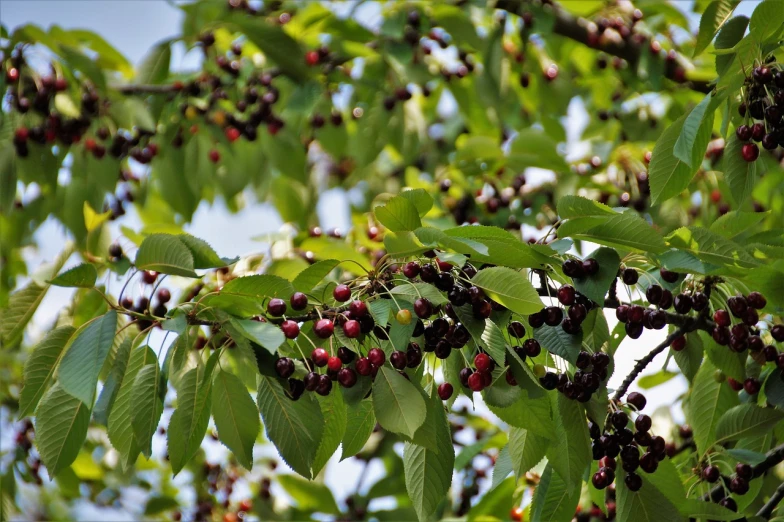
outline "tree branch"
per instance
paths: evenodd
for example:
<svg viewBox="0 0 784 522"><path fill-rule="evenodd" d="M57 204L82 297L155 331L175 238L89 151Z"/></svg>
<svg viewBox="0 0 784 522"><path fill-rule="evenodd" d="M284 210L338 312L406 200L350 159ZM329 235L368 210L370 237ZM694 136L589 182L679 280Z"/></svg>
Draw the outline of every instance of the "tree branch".
<svg viewBox="0 0 784 522"><path fill-rule="evenodd" d="M606 40L592 45L588 27L575 17L556 6L553 6L555 19L552 31L556 34L560 35L601 51L609 55L615 56L626 60L631 68L636 67L643 52L643 46L630 39L618 41ZM665 76L671 80L684 85L693 90L704 93L710 92L712 88L709 82L689 80L680 76L676 72L678 68L675 64L665 66ZM498 0L495 8L519 15L524 11L525 3L521 0ZM659 59L664 60L661 56ZM647 44L647 40L643 43Z"/></svg>
<svg viewBox="0 0 784 522"><path fill-rule="evenodd" d="M756 516L766 519L766 520L771 518L773 512L776 508L779 503L784 499L784 483L781 483L765 505L757 512Z"/></svg>
<svg viewBox="0 0 784 522"><path fill-rule="evenodd" d="M757 478L761 476L766 472L784 460L784 444L783 444L771 450L767 453L764 461L753 467L753 473L752 478ZM713 488L710 492L702 496L701 500L706 501L710 500L716 503L724 497L724 487L720 484Z"/></svg>

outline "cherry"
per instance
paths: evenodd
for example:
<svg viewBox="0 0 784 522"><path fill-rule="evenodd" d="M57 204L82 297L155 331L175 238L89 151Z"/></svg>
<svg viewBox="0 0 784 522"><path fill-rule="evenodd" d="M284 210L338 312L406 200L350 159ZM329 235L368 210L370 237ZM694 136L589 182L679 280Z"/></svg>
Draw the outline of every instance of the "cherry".
<svg viewBox="0 0 784 522"><path fill-rule="evenodd" d="M749 484L747 480L743 478L739 477L734 477L730 482L729 487L730 491L736 494L741 495L745 495L749 490Z"/></svg>
<svg viewBox="0 0 784 522"><path fill-rule="evenodd" d="M164 304L170 301L172 296L171 297L171 292L166 288L162 288L158 290L157 294L158 302L162 304Z"/></svg>
<svg viewBox="0 0 784 522"><path fill-rule="evenodd" d="M663 291L662 287L654 284L649 287L646 291L646 297L650 304L656 306L660 303L662 299Z"/></svg>
<svg viewBox="0 0 784 522"><path fill-rule="evenodd" d="M664 310L668 309L672 306L673 302L673 296L670 290L664 289L662 293L662 298L659 304L660 309Z"/></svg>
<svg viewBox="0 0 784 522"><path fill-rule="evenodd" d="M704 293L700 292L693 292L695 293L691 296L692 300L692 308L696 311L702 311L708 306L709 302L708 297Z"/></svg>
<svg viewBox="0 0 784 522"><path fill-rule="evenodd" d="M660 270L660 275L662 279L666 282L670 283L674 283L679 279L679 274L675 272L670 271L663 267Z"/></svg>
<svg viewBox="0 0 784 522"><path fill-rule="evenodd" d="M738 392L743 389L743 384L730 377L727 377L727 382L729 386L730 386L732 390Z"/></svg>
<svg viewBox="0 0 784 522"><path fill-rule="evenodd" d="M744 463L738 463L735 467L735 472L737 476L745 480L749 480L753 478L753 469L751 465Z"/></svg>
<svg viewBox="0 0 784 522"><path fill-rule="evenodd" d="M773 74L770 68L763 66L759 66L754 68L752 72L752 76L755 82L762 84L766 84L770 82L773 78Z"/></svg>
<svg viewBox="0 0 784 522"><path fill-rule="evenodd" d="M295 366L293 361L289 358L284 357L276 360L276 371L280 377L284 378L288 378L293 374L295 370Z"/></svg>
<svg viewBox="0 0 784 522"><path fill-rule="evenodd" d="M728 299L727 303L730 310L735 317L742 318L745 314L748 308L748 304L745 298L741 296L733 296Z"/></svg>
<svg viewBox="0 0 784 522"><path fill-rule="evenodd" d="M686 340L685 336L681 336L683 335L677 337L672 341L671 346L672 350L677 352L681 351L685 348L686 344Z"/></svg>
<svg viewBox="0 0 784 522"><path fill-rule="evenodd" d="M583 263L576 259L568 259L563 263L562 268L565 275L572 278L579 278L584 277L585 273Z"/></svg>
<svg viewBox="0 0 784 522"><path fill-rule="evenodd" d="M617 465L615 458L605 456L600 459L598 464L600 468L608 468L614 470L616 469ZM598 425L597 428L598 431Z"/></svg>
<svg viewBox="0 0 784 522"><path fill-rule="evenodd" d="M595 275L599 270L599 264L597 260L593 258L588 258L583 261L583 270L586 276Z"/></svg>
<svg viewBox="0 0 784 522"><path fill-rule="evenodd" d="M332 321L328 319L321 319L315 322L313 329L314 333L319 337L323 339L329 338L333 334L334 330L334 325Z"/></svg>
<svg viewBox="0 0 784 522"><path fill-rule="evenodd" d="M469 377L473 374L473 370L470 368L466 367L461 369L458 376L462 386L467 387L468 387L468 381Z"/></svg>
<svg viewBox="0 0 784 522"><path fill-rule="evenodd" d="M274 298L269 301L267 308L267 312L271 315L275 317L279 317L285 314L287 308L284 300L279 298Z"/></svg>
<svg viewBox="0 0 784 522"><path fill-rule="evenodd" d="M444 382L438 385L438 395L442 401L450 400L449 399L454 392L454 388L452 388L452 385L447 382Z"/></svg>
<svg viewBox="0 0 784 522"><path fill-rule="evenodd" d="M403 272L406 277L410 279L414 279L419 275L421 267L419 263L415 261L412 261L405 264L403 268Z"/></svg>
<svg viewBox="0 0 784 522"><path fill-rule="evenodd" d="M576 299L576 292L573 286L569 285L564 285L559 288L557 293L558 299L560 303L566 306L572 305Z"/></svg>
<svg viewBox="0 0 784 522"><path fill-rule="evenodd" d="M692 305L692 301L690 296L686 294L678 294L674 299L674 305L675 311L681 314L687 314L691 309Z"/></svg>
<svg viewBox="0 0 784 522"><path fill-rule="evenodd" d="M328 363L329 355L327 351L322 348L315 348L311 353L311 358L314 364L319 367L325 367Z"/></svg>
<svg viewBox="0 0 784 522"><path fill-rule="evenodd" d="M219 151L215 149L211 149L209 152L209 160L214 163L218 163L220 161L221 157Z"/></svg>
<svg viewBox="0 0 784 522"><path fill-rule="evenodd" d="M760 310L766 307L767 301L765 297L759 292L754 291L748 294L746 298L747 304L754 309Z"/></svg>
<svg viewBox="0 0 784 522"><path fill-rule="evenodd" d="M333 291L333 296L336 301L341 302L345 302L349 300L351 296L351 291L348 285L342 284L337 285Z"/></svg>
<svg viewBox="0 0 784 522"><path fill-rule="evenodd" d="M639 491L642 486L642 479L637 473L629 472L626 476L624 481L628 489L633 492Z"/></svg>
<svg viewBox="0 0 784 522"><path fill-rule="evenodd" d="M448 272L441 272L437 274L435 281L435 285L439 290L446 291L450 290L454 285L454 279L452 275Z"/></svg>
<svg viewBox="0 0 784 522"><path fill-rule="evenodd" d="M384 351L379 348L372 348L368 353L368 358L371 363L375 366L379 367L383 365L386 359L386 355L385 355Z"/></svg>
<svg viewBox="0 0 784 522"><path fill-rule="evenodd" d="M726 310L720 309L714 312L713 319L717 326L722 327L728 327L731 323L731 319L729 314Z"/></svg>
<svg viewBox="0 0 784 522"><path fill-rule="evenodd" d="M158 273L154 271L143 271L142 274L142 279L145 284L149 285L153 285L157 279Z"/></svg>
<svg viewBox="0 0 784 522"><path fill-rule="evenodd" d="M602 469L593 474L592 479L592 483L595 488L601 490L607 487L611 482L606 471L607 470Z"/></svg>
<svg viewBox="0 0 784 522"><path fill-rule="evenodd" d="M761 141L763 148L767 150L772 150L777 148L778 144L778 137L777 133L772 132L764 135Z"/></svg>
<svg viewBox="0 0 784 522"><path fill-rule="evenodd" d="M372 364L367 357L360 357L355 364L356 372L363 376L369 376L372 372Z"/></svg>
<svg viewBox="0 0 784 522"><path fill-rule="evenodd" d="M543 309L542 311L529 315L528 320L531 327L535 329L539 328L544 325L545 319L545 314Z"/></svg>
<svg viewBox="0 0 784 522"><path fill-rule="evenodd" d="M641 469L647 473L654 473L658 467L658 461L657 456L650 452L646 452L639 458L639 465Z"/></svg>
<svg viewBox="0 0 784 522"><path fill-rule="evenodd" d="M760 142L763 138L765 134L765 127L763 123L756 123L751 126L752 134L752 139L757 142ZM760 119L762 118L761 112L759 115ZM752 106L755 107L756 105Z"/></svg>
<svg viewBox="0 0 784 522"><path fill-rule="evenodd" d="M241 501L239 505L239 511L249 512L252 508L252 503L251 501L246 499L246 500Z"/></svg>
<svg viewBox="0 0 784 522"><path fill-rule="evenodd" d="M620 322L625 323L628 319L628 315L630 307L628 305L622 304L616 308L616 317Z"/></svg>
<svg viewBox="0 0 784 522"><path fill-rule="evenodd" d="M342 327L345 335L349 338L358 338L361 332L361 328L360 323L356 320L351 319L345 322Z"/></svg>
<svg viewBox="0 0 784 522"><path fill-rule="evenodd" d="M300 330L299 326L295 321L291 320L285 320L281 325L281 329L287 339L295 339L298 335Z"/></svg>
<svg viewBox="0 0 784 522"><path fill-rule="evenodd" d="M636 392L630 392L627 398L627 403L635 407L639 411L643 410L648 402L642 393Z"/></svg>
<svg viewBox="0 0 784 522"><path fill-rule="evenodd" d="M472 304L472 311L475 318L480 319L485 319L489 318L492 312L492 306L490 302L484 299L476 301Z"/></svg>
<svg viewBox="0 0 784 522"><path fill-rule="evenodd" d="M417 343L411 342L406 352L407 364L407 368L416 368L421 363L422 359L422 352Z"/></svg>
<svg viewBox="0 0 784 522"><path fill-rule="evenodd" d="M329 395L332 388L332 381L329 376L325 375L321 375L319 378L319 383L315 391L320 395L325 396Z"/></svg>
<svg viewBox="0 0 784 522"><path fill-rule="evenodd" d="M292 309L299 311L303 310L307 307L308 303L308 298L304 293L300 292L295 292L290 299L290 304Z"/></svg>
<svg viewBox="0 0 784 522"><path fill-rule="evenodd" d="M762 340L759 336L755 335L748 338L748 346L750 351L755 352L759 352L764 349L764 344Z"/></svg>
<svg viewBox="0 0 784 522"><path fill-rule="evenodd" d="M541 352L541 346L539 342L535 339L527 339L523 344L523 348L525 352L528 357L534 357L538 356Z"/></svg>
<svg viewBox="0 0 784 522"><path fill-rule="evenodd" d="M734 499L730 497L726 497L719 501L719 505L734 512L737 512L738 508L737 504Z"/></svg>
<svg viewBox="0 0 784 522"><path fill-rule="evenodd" d="M539 381L543 388L547 390L551 390L555 389L558 385L558 377L555 373L551 372L547 372L540 377Z"/></svg>
<svg viewBox="0 0 784 522"><path fill-rule="evenodd" d="M747 125L741 125L736 128L736 134L737 138L741 141L749 141L752 136L752 129Z"/></svg>
<svg viewBox="0 0 784 522"><path fill-rule="evenodd" d="M333 371L334 372L338 371L342 368L342 364L343 364L339 357L335 356L330 356L328 359L327 365L328 369Z"/></svg>
<svg viewBox="0 0 784 522"><path fill-rule="evenodd" d="M17 68L11 67L6 72L6 77L7 83L16 83L19 79L19 72Z"/></svg>
<svg viewBox="0 0 784 522"><path fill-rule="evenodd" d="M580 351L576 359L575 366L580 369L586 369L591 363L591 355L585 351Z"/></svg>
<svg viewBox="0 0 784 522"><path fill-rule="evenodd" d="M396 350L391 353L390 358L390 362L393 367L398 370L404 370L407 364L407 356L405 352Z"/></svg>
<svg viewBox="0 0 784 522"><path fill-rule="evenodd" d="M628 416L625 412L621 411L615 411L611 416L611 422L614 427L619 430L626 427L628 420Z"/></svg>
<svg viewBox="0 0 784 522"><path fill-rule="evenodd" d="M763 354L767 362L771 362L776 361L779 354L776 348L772 345L768 345L763 348Z"/></svg>
<svg viewBox="0 0 784 522"><path fill-rule="evenodd" d="M743 384L743 389L750 395L755 395L759 392L761 388L761 384L759 380L752 378L747 378Z"/></svg>
<svg viewBox="0 0 784 522"><path fill-rule="evenodd" d="M633 339L638 339L642 335L644 327L642 323L636 323L628 322L625 326L625 330L628 336Z"/></svg>
<svg viewBox="0 0 784 522"><path fill-rule="evenodd" d="M627 285L633 285L637 283L639 277L637 271L632 268L627 268L623 271L622 278L623 282Z"/></svg>
<svg viewBox="0 0 784 522"><path fill-rule="evenodd" d="M349 311L351 312L353 318L359 319L367 314L368 310L366 305L364 301L358 300L353 300L349 307Z"/></svg>
<svg viewBox="0 0 784 522"><path fill-rule="evenodd" d="M338 371L338 381L343 387L348 388L353 387L356 383L358 378L356 373L353 369L349 368L343 368Z"/></svg>
<svg viewBox="0 0 784 522"><path fill-rule="evenodd" d="M648 432L652 425L652 421L650 417L644 414L639 414L635 420L635 426L636 430L643 432Z"/></svg>
<svg viewBox="0 0 784 522"><path fill-rule="evenodd" d="M484 380L482 374L479 372L473 372L468 378L468 386L471 390L475 392L479 392L483 390L485 386L484 385Z"/></svg>
<svg viewBox="0 0 784 522"><path fill-rule="evenodd" d="M355 357L355 353L348 348L344 346L338 349L337 354L343 364L348 364L353 361Z"/></svg>
<svg viewBox="0 0 784 522"><path fill-rule="evenodd" d="M409 325L412 319L412 315L410 311L406 309L400 309L396 314L396 319L398 323L402 325Z"/></svg>
<svg viewBox="0 0 784 522"><path fill-rule="evenodd" d="M225 131L226 138L231 142L235 142L236 141L240 138L241 134L241 133L237 128L233 127L228 127Z"/></svg>
<svg viewBox="0 0 784 522"><path fill-rule="evenodd" d="M480 353L475 356L474 363L475 366L478 371L491 371L494 367L494 363L492 359L488 355L484 353Z"/></svg>
<svg viewBox="0 0 784 522"><path fill-rule="evenodd" d="M427 298L421 297L416 300L414 304L414 310L416 314L419 318L424 319L428 318L432 315L433 309L432 305Z"/></svg>
<svg viewBox="0 0 784 522"><path fill-rule="evenodd" d="M587 315L587 311L584 305L577 302L568 309L568 319L572 321L578 325L582 323L585 319ZM564 320L564 325L566 325L566 320ZM564 326L565 331L567 326Z"/></svg>
<svg viewBox="0 0 784 522"><path fill-rule="evenodd" d="M544 322L549 326L556 326L560 324L563 318L563 312L561 308L556 306L545 307L544 313L545 311Z"/></svg>
<svg viewBox="0 0 784 522"><path fill-rule="evenodd" d="M594 371L599 371L606 368L609 364L610 360L610 356L603 352L597 352L591 355L591 362L594 368Z"/></svg>
<svg viewBox="0 0 784 522"><path fill-rule="evenodd" d="M774 340L778 342L784 342L784 325L776 325L771 328L770 332Z"/></svg>
<svg viewBox="0 0 784 522"><path fill-rule="evenodd" d="M741 154L744 160L748 162L753 162L758 158L759 154L759 150L758 146L754 143L747 143L742 146L741 150Z"/></svg>
<svg viewBox="0 0 784 522"><path fill-rule="evenodd" d="M449 342L445 340L440 340L436 345L434 351L437 357L442 360L448 358L451 353L452 348Z"/></svg>
<svg viewBox="0 0 784 522"><path fill-rule="evenodd" d="M311 50L306 53L305 58L307 65L312 66L317 65L320 61L320 56L317 50Z"/></svg>

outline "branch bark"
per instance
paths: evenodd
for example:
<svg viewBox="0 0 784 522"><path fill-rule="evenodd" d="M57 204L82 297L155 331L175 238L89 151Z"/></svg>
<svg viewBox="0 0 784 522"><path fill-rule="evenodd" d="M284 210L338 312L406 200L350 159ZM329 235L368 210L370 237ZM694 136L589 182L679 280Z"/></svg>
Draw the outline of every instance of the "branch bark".
<svg viewBox="0 0 784 522"><path fill-rule="evenodd" d="M631 68L635 68L639 62L643 52L643 46L634 42L631 38L624 41L602 41L592 46L587 25L557 6L553 6L555 19L552 32L603 52L609 55L618 57L626 60ZM704 93L709 93L713 89L708 82L690 80L680 77L677 73L677 65L668 63L664 70L666 77L693 90ZM497 0L496 9L501 9L514 14L521 15L524 10L525 5L522 0ZM664 60L664 56L658 59Z"/></svg>
<svg viewBox="0 0 784 522"><path fill-rule="evenodd" d="M757 512L756 516L767 520L771 518L773 512L784 497L784 483L781 483L765 505Z"/></svg>

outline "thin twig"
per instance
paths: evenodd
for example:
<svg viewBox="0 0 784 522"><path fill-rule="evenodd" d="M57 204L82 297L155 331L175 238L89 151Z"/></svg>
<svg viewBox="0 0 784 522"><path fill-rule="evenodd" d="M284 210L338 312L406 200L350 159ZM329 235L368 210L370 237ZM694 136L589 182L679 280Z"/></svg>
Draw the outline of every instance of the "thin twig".
<svg viewBox="0 0 784 522"><path fill-rule="evenodd" d="M757 512L756 516L767 520L771 518L773 512L776 508L779 503L784 499L784 483L781 483L765 505Z"/></svg>

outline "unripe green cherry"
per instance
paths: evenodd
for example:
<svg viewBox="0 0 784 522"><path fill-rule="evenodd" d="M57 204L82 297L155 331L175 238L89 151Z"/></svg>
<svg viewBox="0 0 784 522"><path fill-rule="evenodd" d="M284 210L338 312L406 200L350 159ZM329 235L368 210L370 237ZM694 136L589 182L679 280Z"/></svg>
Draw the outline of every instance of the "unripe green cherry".
<svg viewBox="0 0 784 522"><path fill-rule="evenodd" d="M400 309L396 315L396 319L398 323L402 325L409 325L412 319L412 315L410 311L406 309Z"/></svg>
<svg viewBox="0 0 784 522"><path fill-rule="evenodd" d="M714 373L714 378L715 382L720 383L722 383L726 381L726 375L720 370L716 370Z"/></svg>
<svg viewBox="0 0 784 522"><path fill-rule="evenodd" d="M541 364L535 364L533 368L534 375L538 378L542 378L547 372L546 368Z"/></svg>

